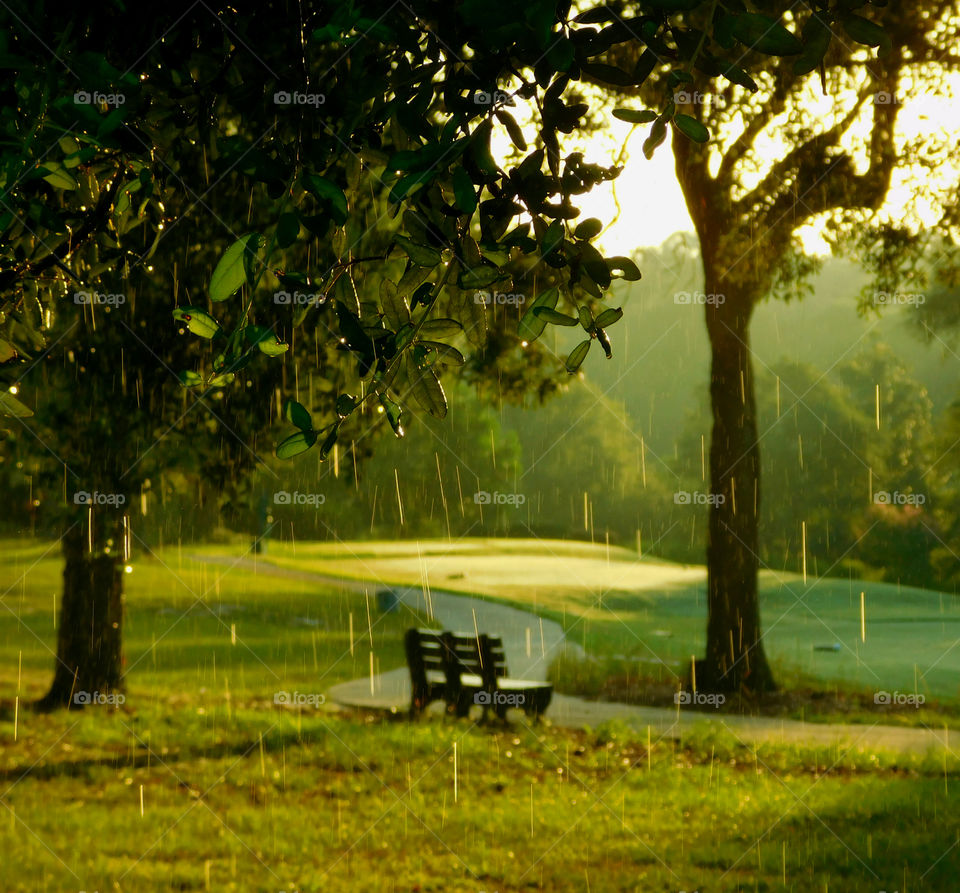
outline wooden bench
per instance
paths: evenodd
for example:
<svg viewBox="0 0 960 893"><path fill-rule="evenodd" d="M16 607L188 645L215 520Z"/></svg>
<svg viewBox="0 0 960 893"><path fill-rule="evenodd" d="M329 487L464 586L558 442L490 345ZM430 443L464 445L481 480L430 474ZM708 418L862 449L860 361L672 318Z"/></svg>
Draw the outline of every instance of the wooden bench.
<svg viewBox="0 0 960 893"><path fill-rule="evenodd" d="M509 678L501 637L494 636L419 629L409 629L405 638L406 653L411 676L411 715L418 715L432 700L444 699L448 711L466 717L472 704L477 704L503 718L508 708L514 706L533 716L543 714L550 702L554 686L542 681Z"/></svg>

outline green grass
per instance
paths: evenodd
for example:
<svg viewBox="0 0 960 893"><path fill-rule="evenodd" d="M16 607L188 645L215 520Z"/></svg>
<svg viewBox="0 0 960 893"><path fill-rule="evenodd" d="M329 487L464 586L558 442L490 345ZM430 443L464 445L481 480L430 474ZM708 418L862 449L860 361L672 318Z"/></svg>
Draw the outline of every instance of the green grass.
<svg viewBox="0 0 960 893"><path fill-rule="evenodd" d="M385 544L357 543L315 544L271 543L270 562L355 578L379 578L389 582L418 584L426 577L433 587L498 599L557 620L586 653L603 661L633 662L650 674L684 674L692 655L703 653L706 613L704 570L645 558L639 563L631 551L584 543L530 540L463 540L452 543L433 541ZM765 648L783 685L815 686L870 695L880 691L922 694L928 701L960 708L960 597L949 594L874 582L810 577L769 571L761 573L759 582ZM861 639L860 592L864 593L866 640ZM644 573L664 578L642 589ZM818 651L813 646L839 643L840 651ZM920 723L923 717L907 711L907 721ZM544 575L562 582L543 582Z"/></svg>
<svg viewBox="0 0 960 893"><path fill-rule="evenodd" d="M682 742L647 742L615 726L592 733L520 726L506 730L444 720L416 723L232 707L221 698L196 694L174 705L161 701L124 711L28 717L13 744L11 724L2 724L4 890L431 890L666 891L689 890L951 890L956 877L952 858L940 859L956 839L960 767L953 756L947 761L781 748L746 749L725 738L693 736Z"/></svg>
<svg viewBox="0 0 960 893"><path fill-rule="evenodd" d="M153 698L158 691L175 698L179 692L205 691L241 699L269 699L275 691L296 689L321 692L332 684L369 674L371 651L376 672L404 664L402 636L410 617L377 614L376 604L353 592L193 562L176 549L154 555L137 556L124 580L126 604L124 640L127 680L131 696ZM0 685L10 698L18 692L26 701L43 695L53 666L62 565L58 550L51 544L26 546L9 541L0 543L0 573L9 588L0 600Z"/></svg>
<svg viewBox="0 0 960 893"><path fill-rule="evenodd" d="M0 887L5 891L331 890L512 891L804 891L954 890L960 760L951 752L918 756L765 745L755 751L715 732L695 731L680 742L654 740L615 724L584 732L543 726L485 727L462 721L336 713L325 708L281 709L272 703L275 690L321 693L332 683L369 672L370 637L364 596L295 581L192 563L172 549L153 559L138 558L127 578L128 701L121 707L41 716L24 710L0 716ZM4 694L41 695L51 676L55 595L59 592L60 555L41 544L0 543L0 570L9 586L0 613L0 681ZM384 668L402 665L400 617L372 617L373 653ZM349 616L354 618L354 655L350 655Z"/></svg>

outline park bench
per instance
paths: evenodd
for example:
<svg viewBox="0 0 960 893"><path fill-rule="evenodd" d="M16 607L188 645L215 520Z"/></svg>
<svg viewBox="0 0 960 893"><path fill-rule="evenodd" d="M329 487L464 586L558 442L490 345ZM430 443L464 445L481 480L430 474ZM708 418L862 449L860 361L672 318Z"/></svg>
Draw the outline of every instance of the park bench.
<svg viewBox="0 0 960 893"><path fill-rule="evenodd" d="M501 637L484 634L480 635L412 628L406 632L405 645L411 680L411 715L417 715L433 700L444 699L448 711L460 716L468 715L470 706L477 704L503 718L508 708L514 706L533 716L542 715L551 701L553 685L541 681L509 678Z"/></svg>

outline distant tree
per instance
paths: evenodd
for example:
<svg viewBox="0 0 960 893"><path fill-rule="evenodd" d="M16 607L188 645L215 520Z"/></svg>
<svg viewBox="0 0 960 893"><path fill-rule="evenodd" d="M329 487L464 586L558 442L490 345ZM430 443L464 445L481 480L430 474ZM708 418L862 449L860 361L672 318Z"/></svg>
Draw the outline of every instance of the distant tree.
<svg viewBox="0 0 960 893"><path fill-rule="evenodd" d="M763 377L758 402L758 423L762 435L764 480L776 497L765 502L760 522L763 564L799 570L805 558L810 572L823 574L845 562L857 562L875 577L917 585L931 585L930 541L922 549L916 535L925 519L930 524L936 497L924 475L930 459L929 445L932 405L926 392L887 346L867 343L857 354L834 365L828 373L804 363L777 364ZM877 427L877 396L881 423Z"/></svg>
<svg viewBox="0 0 960 893"><path fill-rule="evenodd" d="M745 19L722 4L690 15L705 29L712 26L713 41L705 41L693 71L682 77L666 71L647 80L641 91L622 90L648 99L666 82L675 92L668 112L675 125L672 143L677 175L699 240L703 272L703 300L711 350L710 392L713 422L709 454L711 495L707 550L709 614L705 665L697 667L697 686L721 690L771 690L775 684L763 648L757 587L761 501L760 448L749 324L756 304L772 293L790 297L817 265L801 250L798 233L806 223L826 221L833 244L848 247L866 234L890 270L900 272L917 235L905 239L900 228L877 218L897 166L912 166L920 176L949 154L949 144L905 145L896 130L898 115L904 104L927 89L928 77L944 78L959 63L951 48L960 9L954 0L908 5L880 5L874 21L839 3L828 8L796 8L790 13L800 38L772 19ZM709 76L723 66L712 54L729 49L750 32L752 52L744 55L752 74L718 88L711 87ZM634 44L622 44L612 48L608 60L626 68L643 60ZM656 121L643 148L647 155L666 139L667 129ZM626 108L613 113L627 120L644 121L644 112ZM880 47L879 59L869 62L866 47Z"/></svg>

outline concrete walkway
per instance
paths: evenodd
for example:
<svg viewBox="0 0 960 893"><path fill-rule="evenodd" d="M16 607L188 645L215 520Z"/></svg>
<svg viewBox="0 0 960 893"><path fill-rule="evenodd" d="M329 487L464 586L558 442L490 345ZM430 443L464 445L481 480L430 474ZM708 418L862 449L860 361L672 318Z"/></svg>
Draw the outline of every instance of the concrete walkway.
<svg viewBox="0 0 960 893"><path fill-rule="evenodd" d="M778 743L835 746L842 750L918 753L951 749L950 734L944 729L887 726L876 724L828 724L735 715L712 716L705 711L648 707L590 700L555 693L545 719L564 727L594 727L607 720L618 720L643 733L649 726L653 741L664 737L679 738L695 726L725 730L747 744ZM412 587L391 587L405 607L421 616L431 616L447 630L495 632L502 636L510 674L516 678L545 679L549 665L565 648L578 655L583 653L579 646L565 641L563 629L555 622L509 606L486 600L438 590L425 591ZM372 678L366 677L332 686L327 693L330 700L342 706L376 710L405 711L410 703L409 671L403 666ZM258 573L308 581L359 591L386 587L381 581L359 581L276 566L262 559L190 555L191 560L240 568ZM434 703L431 709L442 712L442 704Z"/></svg>

